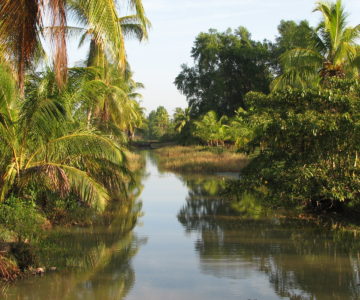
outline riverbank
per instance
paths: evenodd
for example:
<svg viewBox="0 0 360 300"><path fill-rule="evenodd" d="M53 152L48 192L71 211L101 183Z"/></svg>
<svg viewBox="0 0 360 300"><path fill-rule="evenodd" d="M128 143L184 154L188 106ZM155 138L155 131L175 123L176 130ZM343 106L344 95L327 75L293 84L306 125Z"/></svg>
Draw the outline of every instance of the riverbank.
<svg viewBox="0 0 360 300"><path fill-rule="evenodd" d="M126 151L126 166L131 174L128 179L124 180L122 193L118 195L110 195L111 199L104 210L98 210L76 199L74 194L70 199L62 199L57 195L50 192L45 195L41 193L37 193L30 199L14 198L6 199L0 206L0 281L11 281L29 275L34 275L38 274L37 269L44 270L55 267L51 265L42 266L38 259L38 253L42 251L44 242L52 231L61 228L81 227L83 228L98 225L102 225L113 219L119 212L119 205L124 206L131 205L133 198L133 186L139 185L145 164L145 160L143 156L132 152Z"/></svg>
<svg viewBox="0 0 360 300"><path fill-rule="evenodd" d="M234 150L229 148L217 147L193 146L167 146L155 150L156 155L157 153L159 167L161 170L174 172L177 173L197 173L202 174L206 173L231 172L239 173L248 163L249 159L245 154L238 153Z"/></svg>

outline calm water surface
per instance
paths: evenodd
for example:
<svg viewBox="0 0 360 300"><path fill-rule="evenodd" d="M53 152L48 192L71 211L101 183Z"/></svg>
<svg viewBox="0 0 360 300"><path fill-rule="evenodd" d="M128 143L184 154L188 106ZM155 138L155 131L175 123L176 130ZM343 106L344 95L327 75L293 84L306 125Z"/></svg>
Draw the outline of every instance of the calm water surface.
<svg viewBox="0 0 360 300"><path fill-rule="evenodd" d="M268 217L260 217L256 212L262 211L251 196L246 197L240 202L231 202L220 195L226 180L221 177L192 177L183 178L172 174L159 172L153 157L147 156L147 175L143 177L139 191L140 197L129 205L115 209L115 216L102 225L91 228L81 228L61 229L51 235L44 244L42 259L43 265L59 267L59 271L21 281L5 289L4 299L53 300L79 300L121 300L165 299L178 300L190 299L209 300L230 299L245 300L273 300L284 299L301 300L360 299L359 273L360 261L360 244L357 238L350 234L326 231L310 224ZM137 219L141 210L145 215Z"/></svg>

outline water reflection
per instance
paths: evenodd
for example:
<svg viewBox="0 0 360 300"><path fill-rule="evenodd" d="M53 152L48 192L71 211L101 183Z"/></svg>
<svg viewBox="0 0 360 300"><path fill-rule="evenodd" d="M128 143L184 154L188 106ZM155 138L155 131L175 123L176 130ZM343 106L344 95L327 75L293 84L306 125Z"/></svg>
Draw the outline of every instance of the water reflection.
<svg viewBox="0 0 360 300"><path fill-rule="evenodd" d="M43 242L40 248L41 263L46 267L55 266L59 269L55 272L49 272L43 277L31 277L8 287L0 297L1 299L54 300L76 300L80 299L95 300L120 300L125 298L134 285L135 281L135 273L131 264L133 258L142 244L146 243L146 239L140 239L132 232L141 213L142 205L138 198L143 188L141 181L145 175L144 170L134 174L134 181L128 188L126 201L114 203L103 217L96 221L96 225L84 228L60 228L51 232L47 239Z"/></svg>
<svg viewBox="0 0 360 300"><path fill-rule="evenodd" d="M266 216L266 212L262 210L256 202L256 198L246 195L238 201L234 201L227 197L221 196L224 186L224 180L211 178L202 180L184 179L190 190L185 205L178 214L178 219L187 231L196 231L199 237L194 246L200 258L200 268L203 273L218 277L238 280L248 278L254 271L266 274L271 285L278 296L289 299L306 300L315 299L319 300L338 299L360 299L359 283L360 243L354 235L345 232L325 230L307 221L291 220ZM248 217L255 214L256 218ZM250 208L249 214L245 208Z"/></svg>
<svg viewBox="0 0 360 300"><path fill-rule="evenodd" d="M280 300L284 299L303 300L360 299L359 283L360 243L356 237L345 232L324 230L309 222L275 217L261 206L254 195L225 195L226 178L197 176L182 178L172 174L157 173L154 157L149 155L147 171L151 174L146 181L142 181L146 172L144 168L133 188L128 190L129 202L114 205L100 224L89 228L69 228L53 232L42 246L41 256L44 266L57 266L60 271L18 282L9 288L6 295L0 299L55 300L69 300L174 299L178 300L189 299L203 300L234 299ZM136 228L137 235L132 231L143 208L147 214L142 220L145 226ZM137 199L143 188L141 181L146 186L143 192L144 208ZM149 241L137 256L138 248L148 241L137 236L149 237ZM178 221L173 217L178 212ZM189 233L184 235L183 228Z"/></svg>

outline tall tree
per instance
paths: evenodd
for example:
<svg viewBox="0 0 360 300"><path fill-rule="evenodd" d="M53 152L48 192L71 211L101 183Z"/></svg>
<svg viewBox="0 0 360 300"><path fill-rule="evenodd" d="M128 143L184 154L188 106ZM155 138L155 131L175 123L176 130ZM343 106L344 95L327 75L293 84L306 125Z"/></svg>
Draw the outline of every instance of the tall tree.
<svg viewBox="0 0 360 300"><path fill-rule="evenodd" d="M282 69L280 64L279 57L286 52L295 48L309 48L312 44L312 37L315 31L316 30L309 25L308 21L304 20L297 22L290 20L286 21L282 19L277 29L279 34L276 38L274 43L269 42L269 46L272 54L271 60L272 68L273 73L278 76L282 73Z"/></svg>
<svg viewBox="0 0 360 300"><path fill-rule="evenodd" d="M170 124L170 120L169 115L165 107L161 106L160 106L155 110L151 111L148 117L149 135L151 138L155 138L158 139L162 137L169 132Z"/></svg>
<svg viewBox="0 0 360 300"><path fill-rule="evenodd" d="M24 77L25 71L33 61L37 51L41 44L40 40L44 26L45 11L50 13L51 22L51 26L57 29L52 32L52 41L55 48L54 55L54 65L56 68L58 84L63 84L65 69L67 61L66 57L65 28L66 23L65 0L59 0L49 1L46 5L45 1L39 0L31 0L27 1L19 0L5 0L0 2L0 41L3 45L2 49L2 58L11 61L15 68L18 78L20 90L24 91Z"/></svg>
<svg viewBox="0 0 360 300"><path fill-rule="evenodd" d="M192 50L192 54L195 64L192 68L183 64L181 73L175 78L175 84L180 91L185 95L194 115L199 116L210 110L214 110L220 115L226 114L232 115L238 107L244 107L244 103L243 99L245 94L252 90L268 92L271 76L268 64L269 52L266 44L253 41L249 32L245 28L241 27L233 32L230 29L225 32L221 33L215 30L211 30L207 33L200 33L196 39Z"/></svg>

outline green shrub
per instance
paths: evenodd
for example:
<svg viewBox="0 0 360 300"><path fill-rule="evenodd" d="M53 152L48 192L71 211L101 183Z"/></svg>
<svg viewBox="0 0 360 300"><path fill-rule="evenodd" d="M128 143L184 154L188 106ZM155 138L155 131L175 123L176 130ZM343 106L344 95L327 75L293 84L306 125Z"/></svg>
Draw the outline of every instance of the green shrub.
<svg viewBox="0 0 360 300"><path fill-rule="evenodd" d="M247 102L257 120L261 119L262 123L254 124L254 136L245 150L260 149L259 153L242 174L242 187L265 185L269 190L271 195L281 205L289 204L306 206L315 210L339 210L345 205L360 205L360 163L359 159L360 147L360 90L357 82L345 80L335 80L325 88L301 90L284 90L267 95L256 93L252 93L247 96Z"/></svg>
<svg viewBox="0 0 360 300"><path fill-rule="evenodd" d="M38 210L35 205L32 201L20 199L15 197L11 196L4 202L0 204L0 225L7 231L9 231L14 234L18 242L23 242L29 240L34 240L39 238L43 231L43 227L46 221L44 217Z"/></svg>

